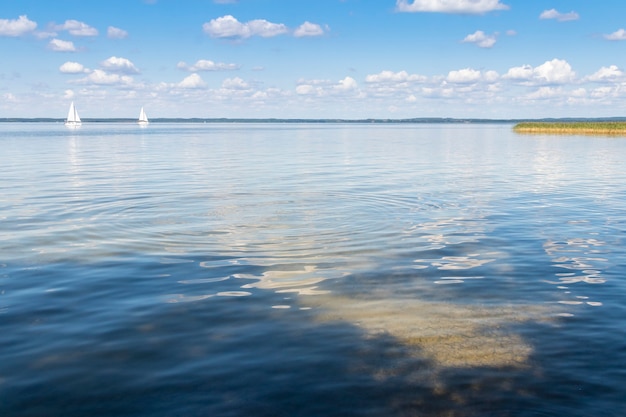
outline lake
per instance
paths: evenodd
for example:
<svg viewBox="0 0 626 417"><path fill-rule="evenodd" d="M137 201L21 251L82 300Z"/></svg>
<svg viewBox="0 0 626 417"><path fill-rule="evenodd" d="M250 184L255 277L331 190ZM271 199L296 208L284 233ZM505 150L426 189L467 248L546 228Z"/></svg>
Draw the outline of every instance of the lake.
<svg viewBox="0 0 626 417"><path fill-rule="evenodd" d="M154 123L144 129L130 123L87 123L73 131L58 123L1 123L0 130L0 416L422 416L625 416L626 399L626 138L516 135L509 124L442 124Z"/></svg>

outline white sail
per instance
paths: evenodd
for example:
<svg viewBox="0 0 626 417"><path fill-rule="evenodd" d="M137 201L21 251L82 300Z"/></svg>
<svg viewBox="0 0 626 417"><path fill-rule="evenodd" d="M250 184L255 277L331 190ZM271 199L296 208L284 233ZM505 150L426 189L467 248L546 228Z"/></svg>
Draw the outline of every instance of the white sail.
<svg viewBox="0 0 626 417"><path fill-rule="evenodd" d="M138 121L138 123L144 125L149 123L148 119L143 107L142 106L140 113Z"/></svg>
<svg viewBox="0 0 626 417"><path fill-rule="evenodd" d="M72 127L76 127L81 125L81 120L76 109L73 102L72 102L69 109L68 114L67 120L65 121L65 125L68 126Z"/></svg>

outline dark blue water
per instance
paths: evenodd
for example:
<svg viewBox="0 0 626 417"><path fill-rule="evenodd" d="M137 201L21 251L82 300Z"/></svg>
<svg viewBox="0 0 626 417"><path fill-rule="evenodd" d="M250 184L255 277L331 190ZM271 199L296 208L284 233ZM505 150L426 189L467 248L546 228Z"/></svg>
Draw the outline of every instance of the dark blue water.
<svg viewBox="0 0 626 417"><path fill-rule="evenodd" d="M67 130L62 124L0 124L0 416L625 416L626 404L626 139L576 136L517 136L508 125L153 124L144 129L130 124L85 124L78 130Z"/></svg>

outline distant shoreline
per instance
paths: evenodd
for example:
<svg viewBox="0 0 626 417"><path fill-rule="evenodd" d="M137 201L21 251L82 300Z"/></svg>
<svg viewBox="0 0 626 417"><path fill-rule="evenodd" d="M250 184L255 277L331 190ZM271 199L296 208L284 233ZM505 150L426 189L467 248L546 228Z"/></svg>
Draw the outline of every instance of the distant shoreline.
<svg viewBox="0 0 626 417"><path fill-rule="evenodd" d="M589 120L585 121L554 121L548 122L544 121L522 122L515 125L513 129L516 133L527 134L571 134L594 135L626 136L626 121L618 120Z"/></svg>
<svg viewBox="0 0 626 417"><path fill-rule="evenodd" d="M546 127L558 124L566 124L572 126L577 123L585 123L590 124L607 123L622 124L626 127L626 117L598 118L556 118L534 119L493 119L471 118L434 118L387 119L382 118L360 119L304 119L300 118L292 119L266 118L151 118L150 123L321 123L355 123L404 124L437 123L452 124L516 124L515 128L521 125L522 127L528 124L540 124ZM24 122L29 123L63 123L65 119L57 118L0 118L0 123ZM128 118L82 118L83 123L136 123L138 119Z"/></svg>

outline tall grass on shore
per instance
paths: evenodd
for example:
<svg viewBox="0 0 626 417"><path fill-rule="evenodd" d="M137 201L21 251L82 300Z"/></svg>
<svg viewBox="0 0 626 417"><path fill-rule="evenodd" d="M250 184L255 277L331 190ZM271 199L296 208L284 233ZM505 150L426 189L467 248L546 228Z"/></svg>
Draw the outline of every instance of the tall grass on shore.
<svg viewBox="0 0 626 417"><path fill-rule="evenodd" d="M620 121L588 121L584 122L520 122L512 128L516 133L535 134L570 134L593 135L626 136L626 122Z"/></svg>

